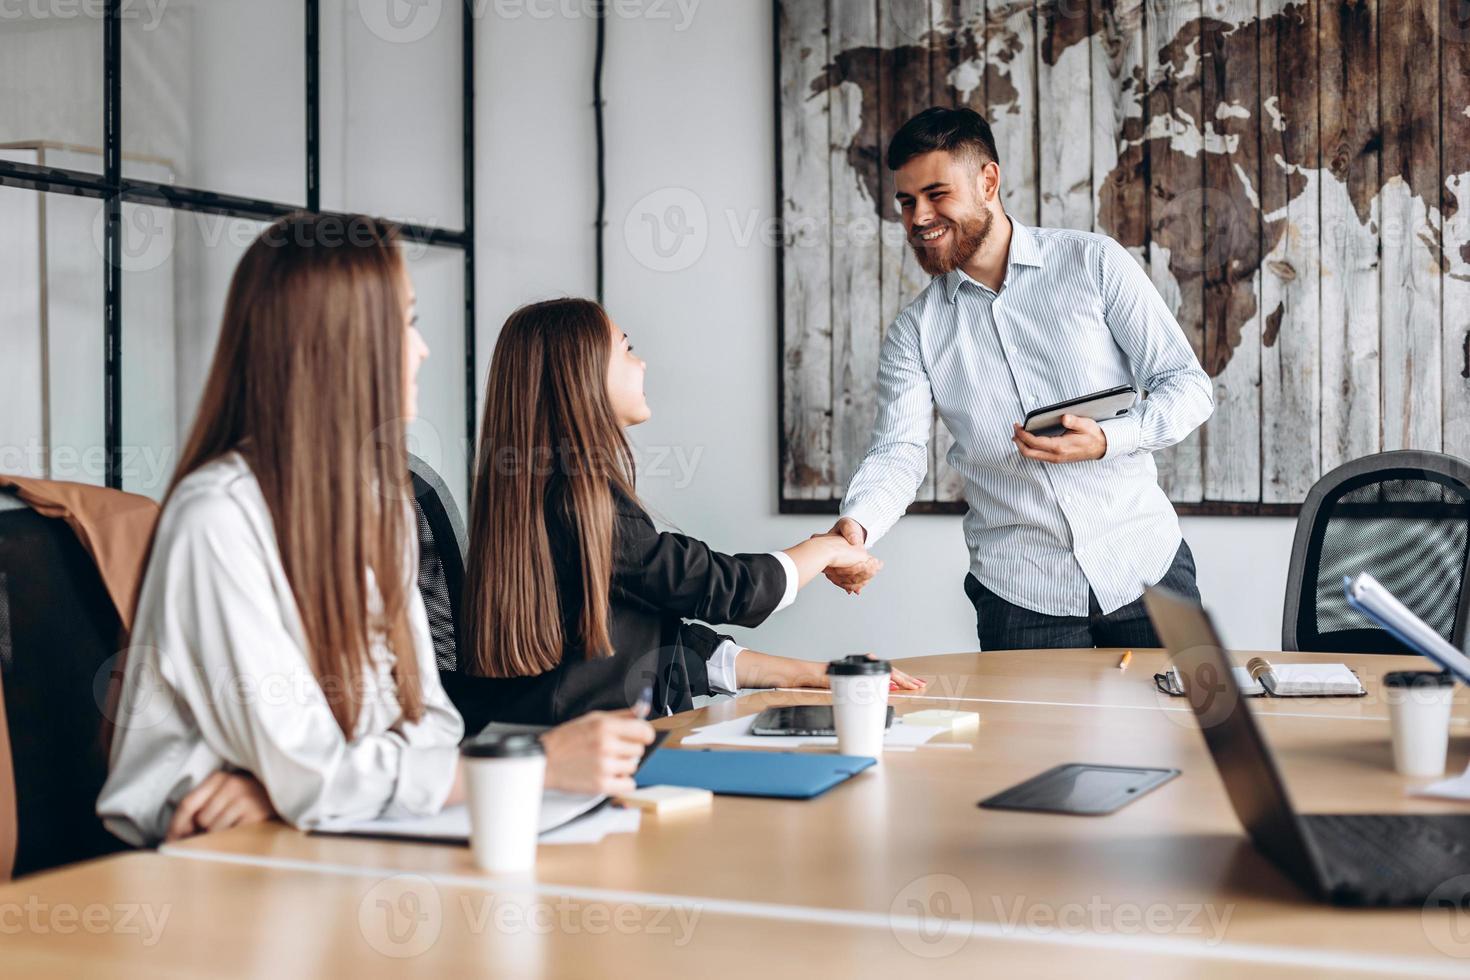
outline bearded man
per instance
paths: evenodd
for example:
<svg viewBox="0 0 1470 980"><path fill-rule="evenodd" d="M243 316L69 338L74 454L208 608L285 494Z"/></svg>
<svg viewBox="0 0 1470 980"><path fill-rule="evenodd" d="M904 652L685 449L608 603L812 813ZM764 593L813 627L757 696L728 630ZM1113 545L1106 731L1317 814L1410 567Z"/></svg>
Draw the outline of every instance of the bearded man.
<svg viewBox="0 0 1470 980"><path fill-rule="evenodd" d="M925 475L932 416L936 407L955 441L946 461L964 480L968 513L962 522L971 561L964 588L976 611L981 649L1160 646L1140 596L1156 583L1197 600L1194 562L1170 502L1159 486L1152 454L1183 439L1213 411L1211 384L1174 317L1140 266L1121 245L1104 236L1073 230L1028 228L1005 213L1000 196L1002 173L991 128L971 109L935 107L909 120L894 137L886 152L909 244L932 282L892 323L883 342L878 375L879 405L872 443L850 483L834 533L871 548L906 511ZM1080 415L1065 415L1060 436L1034 436L1020 426L1028 411L1130 383L1146 393L1126 414L1100 422ZM857 569L830 572L829 578L852 593L860 590L878 566L875 559Z"/></svg>

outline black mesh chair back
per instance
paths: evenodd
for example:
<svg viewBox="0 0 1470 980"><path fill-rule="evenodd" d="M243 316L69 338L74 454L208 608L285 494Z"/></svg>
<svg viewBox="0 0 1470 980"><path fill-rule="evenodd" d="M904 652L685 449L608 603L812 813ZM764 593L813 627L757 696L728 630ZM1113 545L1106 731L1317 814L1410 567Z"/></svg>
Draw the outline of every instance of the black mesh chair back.
<svg viewBox="0 0 1470 980"><path fill-rule="evenodd" d="M1346 603L1342 579L1366 571L1456 648L1466 649L1470 591L1465 586L1470 573L1470 462L1442 454L1419 451L1396 451L1358 459L1329 472L1314 486L1300 512L1291 558L1283 625L1283 650L1332 652L1412 653L1403 643Z"/></svg>
<svg viewBox="0 0 1470 980"><path fill-rule="evenodd" d="M93 561L65 521L39 515L7 493L0 493L0 674L14 779L17 839L14 872L17 876L124 849L124 845L105 830L95 812L96 800L107 774L103 710L122 635L120 620Z"/></svg>
<svg viewBox="0 0 1470 980"><path fill-rule="evenodd" d="M466 534L453 499L445 483L427 463L415 456L409 455L409 468L413 485L420 550L418 574L418 586L425 603L438 667L443 672L457 669L461 627L460 607L462 599L465 566Z"/></svg>

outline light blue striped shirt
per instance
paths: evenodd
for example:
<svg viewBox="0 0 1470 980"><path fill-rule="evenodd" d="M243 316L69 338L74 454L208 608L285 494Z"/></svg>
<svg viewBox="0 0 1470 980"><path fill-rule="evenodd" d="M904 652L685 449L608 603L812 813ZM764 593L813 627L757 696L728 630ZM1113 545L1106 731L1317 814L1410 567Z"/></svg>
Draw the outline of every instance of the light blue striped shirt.
<svg viewBox="0 0 1470 980"><path fill-rule="evenodd" d="M1182 541L1177 516L1158 482L1152 452L1178 442L1204 422L1213 410L1211 383L1174 318L1147 276L1125 249L1107 237L1073 230L1030 229L1014 220L1006 273L999 294L959 270L935 279L893 322L883 342L878 375L879 408L872 443L850 484L841 511L865 527L871 545L902 516L924 478L932 415L936 406L955 441L946 461L963 478L969 511L963 521L972 574L988 589L1014 604L1048 615L1086 616L1090 587L1105 614L1132 602L1166 573ZM1012 441L1013 426L1033 409L1130 382L1150 393L1125 416L1103 422L1108 448L1100 460L1055 464L1024 458Z"/></svg>

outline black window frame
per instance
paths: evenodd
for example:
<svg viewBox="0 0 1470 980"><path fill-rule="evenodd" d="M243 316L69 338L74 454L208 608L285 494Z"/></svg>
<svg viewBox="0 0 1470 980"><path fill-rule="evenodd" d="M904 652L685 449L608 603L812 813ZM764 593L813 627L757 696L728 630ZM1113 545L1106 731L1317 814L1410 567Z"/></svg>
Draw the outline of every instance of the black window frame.
<svg viewBox="0 0 1470 980"><path fill-rule="evenodd" d="M122 489L122 291L123 287L122 208L123 202L268 222L295 212L326 213L320 208L319 0L303 0L305 20L306 206L282 203L122 177L122 0L105 0L103 28L103 163L102 174L0 160L0 186L96 198L104 201L104 418L105 486ZM464 263L464 360L466 445L473 446L476 426L475 330L474 165L474 31L473 4L462 2L462 97L463 213L461 230L398 222L405 240L461 250Z"/></svg>

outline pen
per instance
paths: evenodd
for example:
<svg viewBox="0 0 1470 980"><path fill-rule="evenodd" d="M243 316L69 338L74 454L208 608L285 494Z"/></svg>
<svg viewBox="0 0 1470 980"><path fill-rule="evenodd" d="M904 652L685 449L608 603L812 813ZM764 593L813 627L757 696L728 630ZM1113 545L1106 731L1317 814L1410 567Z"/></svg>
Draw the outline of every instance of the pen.
<svg viewBox="0 0 1470 980"><path fill-rule="evenodd" d="M631 708L636 718L646 719L652 707L653 691L652 685L645 685L637 700Z"/></svg>
<svg viewBox="0 0 1470 980"><path fill-rule="evenodd" d="M1132 654L1132 650L1127 650L1121 657L1116 667L1121 671L1125 671L1131 662Z"/></svg>

